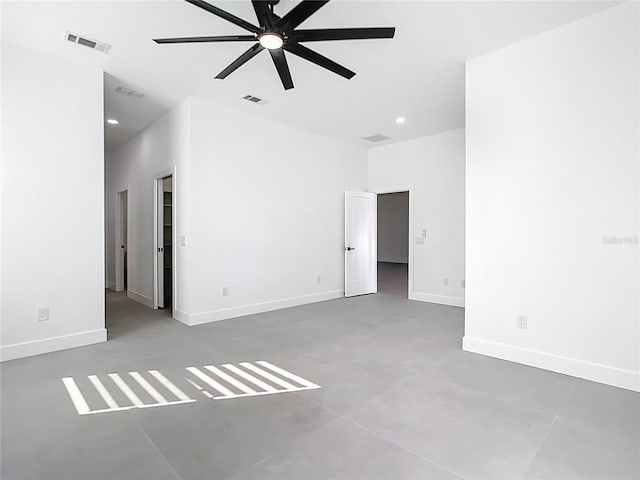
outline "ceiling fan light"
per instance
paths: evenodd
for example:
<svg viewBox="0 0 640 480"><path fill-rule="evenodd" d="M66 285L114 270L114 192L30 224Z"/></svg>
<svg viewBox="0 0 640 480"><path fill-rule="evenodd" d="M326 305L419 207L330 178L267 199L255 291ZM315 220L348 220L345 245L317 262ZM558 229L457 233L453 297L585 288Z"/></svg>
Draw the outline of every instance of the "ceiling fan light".
<svg viewBox="0 0 640 480"><path fill-rule="evenodd" d="M271 32L267 32L259 36L259 42L261 46L267 49L278 49L282 47L284 43L283 37L275 33Z"/></svg>

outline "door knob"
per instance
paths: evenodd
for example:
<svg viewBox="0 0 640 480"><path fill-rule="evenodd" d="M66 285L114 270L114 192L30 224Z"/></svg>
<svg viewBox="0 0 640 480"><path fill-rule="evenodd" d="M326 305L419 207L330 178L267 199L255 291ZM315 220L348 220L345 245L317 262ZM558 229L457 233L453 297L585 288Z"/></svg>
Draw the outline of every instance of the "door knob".
<svg viewBox="0 0 640 480"><path fill-rule="evenodd" d="M347 252L348 251L355 250L355 247L346 247Z"/></svg>

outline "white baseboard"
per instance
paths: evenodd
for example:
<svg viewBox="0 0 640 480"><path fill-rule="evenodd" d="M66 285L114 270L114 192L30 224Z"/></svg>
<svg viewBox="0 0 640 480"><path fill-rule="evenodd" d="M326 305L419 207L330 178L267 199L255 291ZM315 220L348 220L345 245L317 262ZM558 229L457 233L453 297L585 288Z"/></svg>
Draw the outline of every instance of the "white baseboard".
<svg viewBox="0 0 640 480"><path fill-rule="evenodd" d="M95 330L54 337L33 341L7 345L0 347L0 361L6 361L36 355L103 342L107 341L107 330L103 328Z"/></svg>
<svg viewBox="0 0 640 480"><path fill-rule="evenodd" d="M115 290L116 288L115 282L111 281L109 281L107 285L107 288L112 289L110 290Z"/></svg>
<svg viewBox="0 0 640 480"><path fill-rule="evenodd" d="M445 305L459 307L465 307L465 299L462 297L454 297L450 296L429 294L417 292L410 292L409 299L412 300Z"/></svg>
<svg viewBox="0 0 640 480"><path fill-rule="evenodd" d="M194 314L187 314L176 311L174 313L174 318L187 325L192 326L212 322L249 315L302 305L344 297L344 290L333 290L314 294L295 297L259 303L229 308Z"/></svg>
<svg viewBox="0 0 640 480"><path fill-rule="evenodd" d="M463 336L463 350L540 368L626 389L640 392L640 372L632 371L543 352L467 336Z"/></svg>
<svg viewBox="0 0 640 480"><path fill-rule="evenodd" d="M143 304L149 307L150 308L154 308L154 303L152 298L146 296L131 290L127 290L127 296L133 300Z"/></svg>
<svg viewBox="0 0 640 480"><path fill-rule="evenodd" d="M190 315L189 315L185 313L174 309L172 313L172 318L179 321L184 324L189 326L190 325Z"/></svg>

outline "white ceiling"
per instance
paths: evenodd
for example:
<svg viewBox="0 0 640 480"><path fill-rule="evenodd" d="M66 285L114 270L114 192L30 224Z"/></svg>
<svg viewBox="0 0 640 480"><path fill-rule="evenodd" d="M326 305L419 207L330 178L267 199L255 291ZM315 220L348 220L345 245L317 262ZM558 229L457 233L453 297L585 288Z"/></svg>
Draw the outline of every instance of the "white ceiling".
<svg viewBox="0 0 640 480"><path fill-rule="evenodd" d="M495 50L543 31L548 30L614 5L620 2L570 1L510 1L498 2L333 0L299 28L396 26L396 37L391 40L367 40L311 43L307 46L357 72L350 81L292 55L287 56L296 89L284 91L269 55L264 51L223 81L213 78L251 44L239 43L157 45L150 39L162 37L235 34L248 32L181 0L87 1L2 2L2 39L73 61L101 66L105 72L105 115L117 118L121 125L106 128L107 149L119 145L157 119L168 109L189 95L203 96L228 107L239 109L318 133L369 147L435 133L464 126L464 61ZM62 38L66 30L111 44L113 49L106 55L71 43ZM208 0L216 5L255 24L255 15L249 0L226 1ZM145 92L145 98L135 99L114 93L118 85ZM372 144L360 138L380 133L392 137L389 141ZM259 106L240 99L248 93L268 100L268 104ZM282 0L275 10L281 16L298 1ZM395 120L399 115L408 119L403 126L396 125Z"/></svg>

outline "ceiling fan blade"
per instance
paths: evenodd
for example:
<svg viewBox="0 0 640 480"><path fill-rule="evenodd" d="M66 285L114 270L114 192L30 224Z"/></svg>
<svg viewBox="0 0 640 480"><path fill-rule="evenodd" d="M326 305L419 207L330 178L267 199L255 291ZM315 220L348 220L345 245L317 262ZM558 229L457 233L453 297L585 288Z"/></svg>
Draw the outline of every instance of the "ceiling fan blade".
<svg viewBox="0 0 640 480"><path fill-rule="evenodd" d="M250 31L254 33L260 33L262 29L242 19L215 6L210 4L203 0L185 0L189 3L199 7L209 12L234 24L246 30Z"/></svg>
<svg viewBox="0 0 640 480"><path fill-rule="evenodd" d="M312 15L330 0L303 0L277 22L277 27L289 29L294 29Z"/></svg>
<svg viewBox="0 0 640 480"><path fill-rule="evenodd" d="M270 53L283 85L284 89L286 90L294 88L294 86L289 68L285 57L284 50L280 49L273 49L268 51Z"/></svg>
<svg viewBox="0 0 640 480"><path fill-rule="evenodd" d="M261 27L272 28L275 23L272 18L272 14L271 10L269 6L269 2L264 0L252 0L252 4L258 20Z"/></svg>
<svg viewBox="0 0 640 480"><path fill-rule="evenodd" d="M153 41L159 44L193 43L220 42L231 42L252 41L256 41L256 35L229 35L227 36L216 36L171 38L153 39Z"/></svg>
<svg viewBox="0 0 640 480"><path fill-rule="evenodd" d="M239 57L216 76L215 78L219 79L223 79L233 72L252 58L259 53L264 49L258 42L246 51Z"/></svg>
<svg viewBox="0 0 640 480"><path fill-rule="evenodd" d="M302 42L333 40L379 39L388 38L393 38L395 33L395 27L388 28L346 28L297 30L293 33L294 40Z"/></svg>
<svg viewBox="0 0 640 480"><path fill-rule="evenodd" d="M356 73L340 65L326 57L302 45L293 43L283 45L285 50L320 66L329 70L345 78L351 79Z"/></svg>

